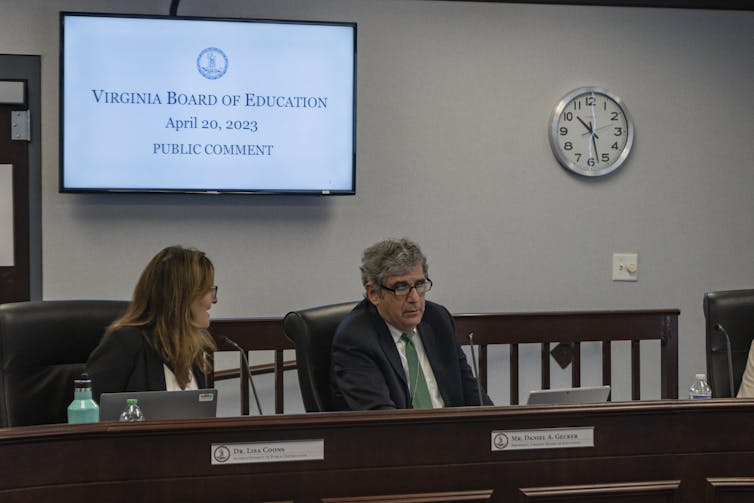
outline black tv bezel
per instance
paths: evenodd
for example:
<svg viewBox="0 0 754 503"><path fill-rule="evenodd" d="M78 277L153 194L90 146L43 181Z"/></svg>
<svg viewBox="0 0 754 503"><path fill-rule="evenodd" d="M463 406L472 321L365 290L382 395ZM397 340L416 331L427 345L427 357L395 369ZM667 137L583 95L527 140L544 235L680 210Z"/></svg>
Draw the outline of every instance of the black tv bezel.
<svg viewBox="0 0 754 503"><path fill-rule="evenodd" d="M58 192L69 194L155 194L244 195L317 195L321 196L340 195L356 195L356 189L357 78L357 22L254 18L241 18L198 16L181 16L123 13L60 11L59 22L59 60L58 64L59 90L59 143ZM66 17L93 17L198 21L215 21L226 22L337 26L351 27L353 31L353 57L352 94L353 98L352 121L351 188L338 190L317 189L247 189L195 188L73 188L64 186L64 147L65 122L64 79L65 66L64 49L65 32L64 27Z"/></svg>

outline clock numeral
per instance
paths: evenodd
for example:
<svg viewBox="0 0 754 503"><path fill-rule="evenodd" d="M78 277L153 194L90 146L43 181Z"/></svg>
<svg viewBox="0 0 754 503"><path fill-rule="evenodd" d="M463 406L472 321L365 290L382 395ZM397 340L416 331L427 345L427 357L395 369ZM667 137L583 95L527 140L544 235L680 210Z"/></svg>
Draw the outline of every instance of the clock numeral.
<svg viewBox="0 0 754 503"><path fill-rule="evenodd" d="M593 157L589 157L587 160L587 165L590 167L594 167L596 163L596 161Z"/></svg>
<svg viewBox="0 0 754 503"><path fill-rule="evenodd" d="M561 136L566 136L568 133L568 128L564 127L560 127L559 129Z"/></svg>
<svg viewBox="0 0 754 503"><path fill-rule="evenodd" d="M571 122L569 121L573 121L573 112L568 111L564 113L563 118L564 116L564 121Z"/></svg>
<svg viewBox="0 0 754 503"><path fill-rule="evenodd" d="M596 104L596 98L593 96L588 96L585 98L585 102L586 106L595 106Z"/></svg>
<svg viewBox="0 0 754 503"><path fill-rule="evenodd" d="M566 143L565 141L563 148L566 150L573 150L574 147L573 146L572 142L568 141Z"/></svg>
<svg viewBox="0 0 754 503"><path fill-rule="evenodd" d="M616 111L614 111L610 113L611 119L611 121L615 121L619 120L619 113Z"/></svg>
<svg viewBox="0 0 754 503"><path fill-rule="evenodd" d="M615 133L614 131L614 136L622 136L623 132L623 128L621 127L614 127Z"/></svg>
<svg viewBox="0 0 754 503"><path fill-rule="evenodd" d="M606 153L602 153L600 157L601 157L601 161L606 163L610 161L610 157L609 154Z"/></svg>
<svg viewBox="0 0 754 503"><path fill-rule="evenodd" d="M582 105L580 100L577 100L572 103L574 109L578 111L581 110Z"/></svg>
<svg viewBox="0 0 754 503"><path fill-rule="evenodd" d="M614 142L611 146L612 149L615 150L619 150L618 142Z"/></svg>

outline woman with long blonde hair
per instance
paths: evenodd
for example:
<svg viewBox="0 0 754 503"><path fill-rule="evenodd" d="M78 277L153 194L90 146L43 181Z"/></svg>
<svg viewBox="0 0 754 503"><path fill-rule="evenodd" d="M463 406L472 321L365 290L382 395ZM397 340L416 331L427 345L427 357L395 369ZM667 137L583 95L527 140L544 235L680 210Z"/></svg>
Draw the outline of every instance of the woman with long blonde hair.
<svg viewBox="0 0 754 503"><path fill-rule="evenodd" d="M212 370L208 355L217 348L208 331L210 321L209 311L217 299L217 288L214 284L214 266L205 253L195 249L171 245L155 255L143 271L134 290L133 298L124 314L107 328L102 340L89 357L87 370L92 379L95 398L105 392L176 390L206 388L206 375Z"/></svg>

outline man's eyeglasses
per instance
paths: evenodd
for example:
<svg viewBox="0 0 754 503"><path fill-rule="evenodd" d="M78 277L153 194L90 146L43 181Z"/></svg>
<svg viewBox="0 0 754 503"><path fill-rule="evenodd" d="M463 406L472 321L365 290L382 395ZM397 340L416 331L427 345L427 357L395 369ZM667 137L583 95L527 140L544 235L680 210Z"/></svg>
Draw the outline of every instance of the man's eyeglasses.
<svg viewBox="0 0 754 503"><path fill-rule="evenodd" d="M216 285L211 288L212 301L215 302L217 301L218 286Z"/></svg>
<svg viewBox="0 0 754 503"><path fill-rule="evenodd" d="M386 290L392 292L395 297L400 298L408 296L411 290L415 289L418 295L423 295L431 289L433 282L428 278L425 280L420 280L411 285L401 282L395 284L392 288L384 285L380 285L381 288Z"/></svg>

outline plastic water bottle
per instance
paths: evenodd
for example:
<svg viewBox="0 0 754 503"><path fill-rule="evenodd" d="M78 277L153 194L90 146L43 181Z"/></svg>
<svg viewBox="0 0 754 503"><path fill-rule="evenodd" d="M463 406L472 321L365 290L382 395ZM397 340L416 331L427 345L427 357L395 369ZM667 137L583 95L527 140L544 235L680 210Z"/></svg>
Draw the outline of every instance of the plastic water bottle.
<svg viewBox="0 0 754 503"><path fill-rule="evenodd" d="M124 422L135 422L144 421L144 416L141 409L138 404L138 400L132 398L127 400L127 405L119 417L119 421Z"/></svg>
<svg viewBox="0 0 754 503"><path fill-rule="evenodd" d="M74 398L67 409L67 415L68 423L72 424L87 423L94 423L99 422L99 407L96 402L92 399L92 382L88 374L82 373L79 379L74 380Z"/></svg>
<svg viewBox="0 0 754 503"><path fill-rule="evenodd" d="M706 375L703 373L699 373L695 375L695 382L690 386L689 391L689 399L712 399L712 394L711 389L706 380Z"/></svg>

